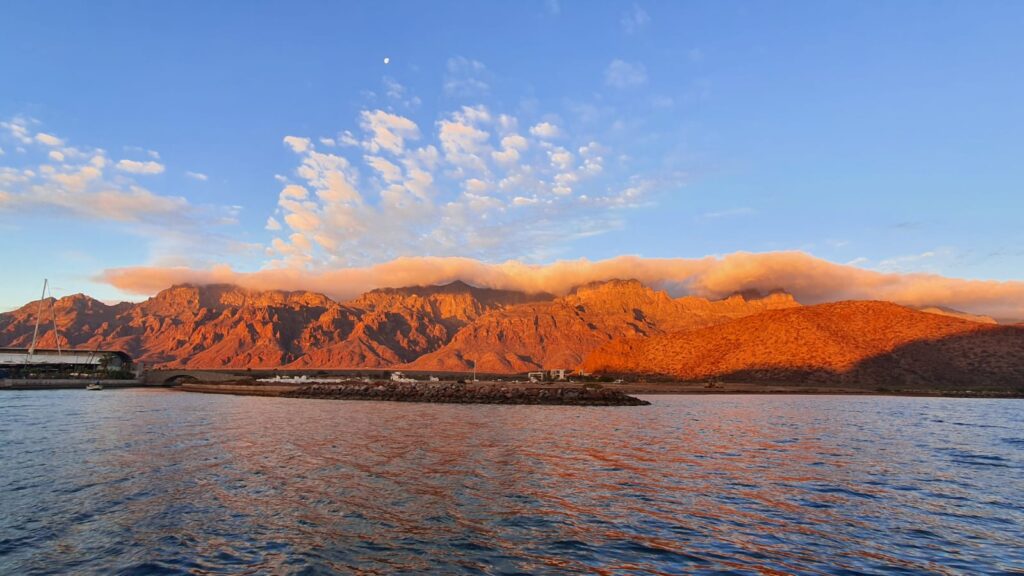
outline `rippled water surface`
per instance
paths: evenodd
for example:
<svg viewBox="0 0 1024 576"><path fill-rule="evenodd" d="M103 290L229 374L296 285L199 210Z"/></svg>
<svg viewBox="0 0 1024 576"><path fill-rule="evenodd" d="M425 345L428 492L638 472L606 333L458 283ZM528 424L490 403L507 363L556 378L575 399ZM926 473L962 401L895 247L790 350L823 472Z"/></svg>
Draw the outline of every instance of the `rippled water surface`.
<svg viewBox="0 0 1024 576"><path fill-rule="evenodd" d="M198 395L164 390L0 392L0 574L65 573L557 573L1024 573L1024 401L824 396L655 396L648 407L608 408L438 405Z"/></svg>

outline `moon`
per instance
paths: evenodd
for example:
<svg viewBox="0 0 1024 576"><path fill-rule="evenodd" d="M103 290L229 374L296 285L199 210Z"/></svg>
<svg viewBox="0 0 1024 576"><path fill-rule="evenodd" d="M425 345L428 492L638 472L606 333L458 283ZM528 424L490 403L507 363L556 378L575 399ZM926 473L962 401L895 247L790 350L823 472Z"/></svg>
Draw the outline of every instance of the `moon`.
<svg viewBox="0 0 1024 576"><path fill-rule="evenodd" d="M383 60L383 61L385 65L389 64L390 60L390 58L389 57L385 57Z"/></svg>

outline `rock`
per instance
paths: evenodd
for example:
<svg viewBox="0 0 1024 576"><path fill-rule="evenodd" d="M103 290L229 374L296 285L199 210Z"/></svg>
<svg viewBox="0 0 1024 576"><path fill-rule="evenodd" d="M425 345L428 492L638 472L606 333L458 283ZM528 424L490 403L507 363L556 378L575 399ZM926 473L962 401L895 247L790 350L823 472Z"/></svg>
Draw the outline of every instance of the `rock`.
<svg viewBox="0 0 1024 576"><path fill-rule="evenodd" d="M446 383L419 383L413 384L380 382L372 387L354 381L334 384L311 384L287 393L282 396L297 398L324 398L358 400L380 400L418 402L506 404L547 404L593 406L634 406L647 405L650 403L613 390L598 390L593 394L573 388L510 387L504 386L482 385L470 387Z"/></svg>

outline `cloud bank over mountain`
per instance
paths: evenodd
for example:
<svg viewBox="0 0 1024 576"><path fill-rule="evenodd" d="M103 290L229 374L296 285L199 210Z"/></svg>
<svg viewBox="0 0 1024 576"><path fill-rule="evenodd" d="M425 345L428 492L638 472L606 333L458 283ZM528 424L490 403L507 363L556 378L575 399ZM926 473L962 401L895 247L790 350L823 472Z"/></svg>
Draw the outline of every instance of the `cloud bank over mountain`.
<svg viewBox="0 0 1024 576"><path fill-rule="evenodd" d="M632 278L676 296L689 294L718 299L738 291L755 290L762 292L784 289L806 304L843 300L886 300L909 306L943 306L999 318L1024 318L1024 282L958 279L932 274L885 273L831 262L803 252L738 253L719 256L659 259L624 256L603 260L561 260L546 264L529 264L518 261L491 263L463 257L406 257L368 266L313 270L290 267L242 273L227 266L199 269L180 267L134 267L107 269L97 279L128 293L149 295L176 283L230 283L253 289L310 290L324 293L336 299L347 299L374 288L447 283L458 279L480 287L563 294L579 284L615 278Z"/></svg>

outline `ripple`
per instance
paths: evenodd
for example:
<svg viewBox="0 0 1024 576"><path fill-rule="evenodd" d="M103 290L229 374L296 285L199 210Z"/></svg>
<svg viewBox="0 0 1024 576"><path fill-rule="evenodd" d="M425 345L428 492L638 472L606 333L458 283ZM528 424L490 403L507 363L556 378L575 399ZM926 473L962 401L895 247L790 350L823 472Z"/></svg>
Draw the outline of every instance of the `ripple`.
<svg viewBox="0 0 1024 576"><path fill-rule="evenodd" d="M567 407L429 405L208 396L167 391L123 390L96 395L78 391L4 392L0 402L0 573L169 574L471 573L476 574L611 573L804 573L813 574L1007 572L1024 570L1024 507L1017 503L1024 486L1024 440L1005 433L1024 428L1022 402L917 398L727 396L648 397L653 406L609 410Z"/></svg>

